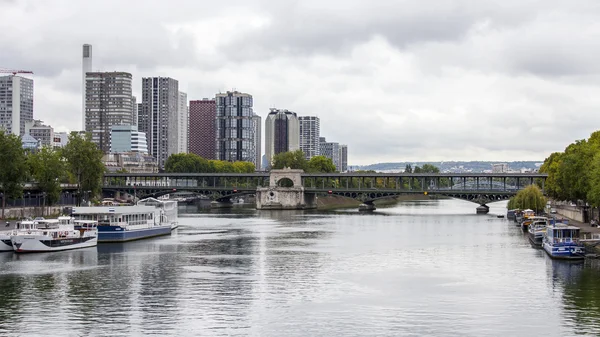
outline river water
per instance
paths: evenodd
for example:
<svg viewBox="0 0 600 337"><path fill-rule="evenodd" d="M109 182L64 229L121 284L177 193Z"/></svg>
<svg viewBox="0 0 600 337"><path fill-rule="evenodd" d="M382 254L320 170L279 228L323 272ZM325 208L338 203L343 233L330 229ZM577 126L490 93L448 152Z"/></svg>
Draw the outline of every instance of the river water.
<svg viewBox="0 0 600 337"><path fill-rule="evenodd" d="M101 244L97 248L47 254L18 255L11 253L0 253L0 336L136 336L141 335L186 336L543 336L600 335L600 267L597 261L573 263L551 261L541 250L532 249L523 233L509 221L491 215L476 216L474 204L457 200L404 202L366 215L353 210L329 212L257 211L248 207L181 215L180 228L169 237L119 244ZM504 214L504 204L492 205L491 213Z"/></svg>

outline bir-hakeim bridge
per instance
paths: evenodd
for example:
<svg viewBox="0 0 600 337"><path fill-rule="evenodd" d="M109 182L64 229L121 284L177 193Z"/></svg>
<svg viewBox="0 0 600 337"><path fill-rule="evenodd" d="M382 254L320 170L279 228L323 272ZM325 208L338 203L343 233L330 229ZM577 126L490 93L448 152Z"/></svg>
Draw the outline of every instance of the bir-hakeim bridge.
<svg viewBox="0 0 600 337"><path fill-rule="evenodd" d="M139 198L183 192L192 193L205 196L223 205L231 204L233 198L251 194L256 195L256 209L305 209L316 208L318 195L337 195L362 201L360 210L374 210L376 200L409 194L420 194L449 197L466 200L479 204L478 211L486 214L487 204L509 198L528 185L535 183L539 184L543 191L547 174L533 173L334 173L305 173L301 170L285 169L268 172L246 174L228 173L139 173L105 174L103 184L104 195L128 194Z"/></svg>

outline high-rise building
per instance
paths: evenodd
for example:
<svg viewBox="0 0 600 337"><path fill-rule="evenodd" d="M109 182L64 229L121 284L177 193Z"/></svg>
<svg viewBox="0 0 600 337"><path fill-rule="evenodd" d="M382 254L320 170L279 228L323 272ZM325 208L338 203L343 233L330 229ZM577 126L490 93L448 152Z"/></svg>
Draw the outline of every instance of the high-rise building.
<svg viewBox="0 0 600 337"><path fill-rule="evenodd" d="M300 145L299 143L300 148L304 153L307 160L311 159L312 157L320 155L320 118L313 116L298 116L300 134L299 138Z"/></svg>
<svg viewBox="0 0 600 337"><path fill-rule="evenodd" d="M47 125L44 125L43 121L39 120L32 120L25 123L25 134L27 134L39 141L41 146L52 146L54 138L54 131L52 127Z"/></svg>
<svg viewBox="0 0 600 337"><path fill-rule="evenodd" d="M86 75L86 120L85 131L92 134L92 140L103 152L108 153L110 150L110 131L112 126L117 125L132 125L133 106L132 103L132 74L124 72L88 72Z"/></svg>
<svg viewBox="0 0 600 337"><path fill-rule="evenodd" d="M25 134L25 123L33 120L33 80L19 76L9 75L0 77L0 127L9 133L21 136Z"/></svg>
<svg viewBox="0 0 600 337"><path fill-rule="evenodd" d="M86 126L86 101L87 97L86 92L86 73L92 72L92 46L89 44L84 44L82 51L83 52L82 57L82 130L85 130Z"/></svg>
<svg viewBox="0 0 600 337"><path fill-rule="evenodd" d="M138 111L138 130L145 133L148 141L148 148L149 152L157 161L159 167L163 168L168 157L172 154L177 153L178 127L178 103L179 99L178 88L178 81L172 78L160 77L142 78L142 112Z"/></svg>
<svg viewBox="0 0 600 337"><path fill-rule="evenodd" d="M324 156L328 158L332 159L333 163L335 166L337 171L341 171L340 151L340 147L339 143L335 142L327 142L325 137L320 137L320 155Z"/></svg>
<svg viewBox="0 0 600 337"><path fill-rule="evenodd" d="M148 154L147 142L145 133L138 131L136 126L128 125L116 125L111 127L111 140L110 151L111 153L132 152L137 152L145 154Z"/></svg>
<svg viewBox="0 0 600 337"><path fill-rule="evenodd" d="M269 164L272 164L273 157L279 153L298 150L299 148L299 125L297 113L282 109L271 108L265 123L265 152Z"/></svg>
<svg viewBox="0 0 600 337"><path fill-rule="evenodd" d="M137 125L138 117L138 107L137 98L134 96L132 96L132 124L130 125Z"/></svg>
<svg viewBox="0 0 600 337"><path fill-rule="evenodd" d="M348 149L347 145L340 145L340 163L341 167L339 170L340 172L344 172L348 171Z"/></svg>
<svg viewBox="0 0 600 337"><path fill-rule="evenodd" d="M178 134L177 153L188 153L188 137L189 125L188 127L189 119L189 113L187 99L187 94L183 92L179 91L178 102Z"/></svg>
<svg viewBox="0 0 600 337"><path fill-rule="evenodd" d="M205 98L202 100L193 100L189 102L189 153L193 153L207 159L215 159L215 142L216 136L215 127L216 109L215 100Z"/></svg>
<svg viewBox="0 0 600 337"><path fill-rule="evenodd" d="M256 171L260 171L262 166L262 146L261 139L262 135L261 126L261 117L255 113L252 118L254 127L254 144L255 152L254 159L255 157L254 163Z"/></svg>
<svg viewBox="0 0 600 337"><path fill-rule="evenodd" d="M215 156L217 160L234 161L248 161L253 163L257 162L256 156L254 134L255 129L253 124L253 100L252 95L235 91L231 92L229 91L225 93L220 93L216 95L216 135Z"/></svg>

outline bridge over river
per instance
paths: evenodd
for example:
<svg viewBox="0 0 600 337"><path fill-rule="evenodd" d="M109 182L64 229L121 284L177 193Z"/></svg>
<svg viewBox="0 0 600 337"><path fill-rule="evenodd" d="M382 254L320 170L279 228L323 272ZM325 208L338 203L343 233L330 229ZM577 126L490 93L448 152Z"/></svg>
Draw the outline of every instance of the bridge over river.
<svg viewBox="0 0 600 337"><path fill-rule="evenodd" d="M359 200L369 209L374 209L373 204L375 200L407 194L418 194L437 195L467 200L482 205L501 200L506 200L528 185L538 183L543 189L547 174L533 173L351 173L305 173L300 170L283 169L249 174L225 173L139 173L135 174L123 173L112 173L104 175L103 194L126 193L139 198L182 192L190 192L206 196L217 202L230 203L232 198L255 193L257 197L257 208L264 209L312 208L316 206L317 195L337 195Z"/></svg>

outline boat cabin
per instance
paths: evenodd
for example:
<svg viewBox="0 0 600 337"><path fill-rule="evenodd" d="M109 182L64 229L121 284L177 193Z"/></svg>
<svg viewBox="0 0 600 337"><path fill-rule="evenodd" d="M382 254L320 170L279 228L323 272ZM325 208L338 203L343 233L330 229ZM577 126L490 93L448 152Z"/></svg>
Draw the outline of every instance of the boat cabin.
<svg viewBox="0 0 600 337"><path fill-rule="evenodd" d="M566 225L562 224L557 224L553 226L548 226L546 229L546 238L549 242L554 243L577 243L580 238L580 228L573 226Z"/></svg>

